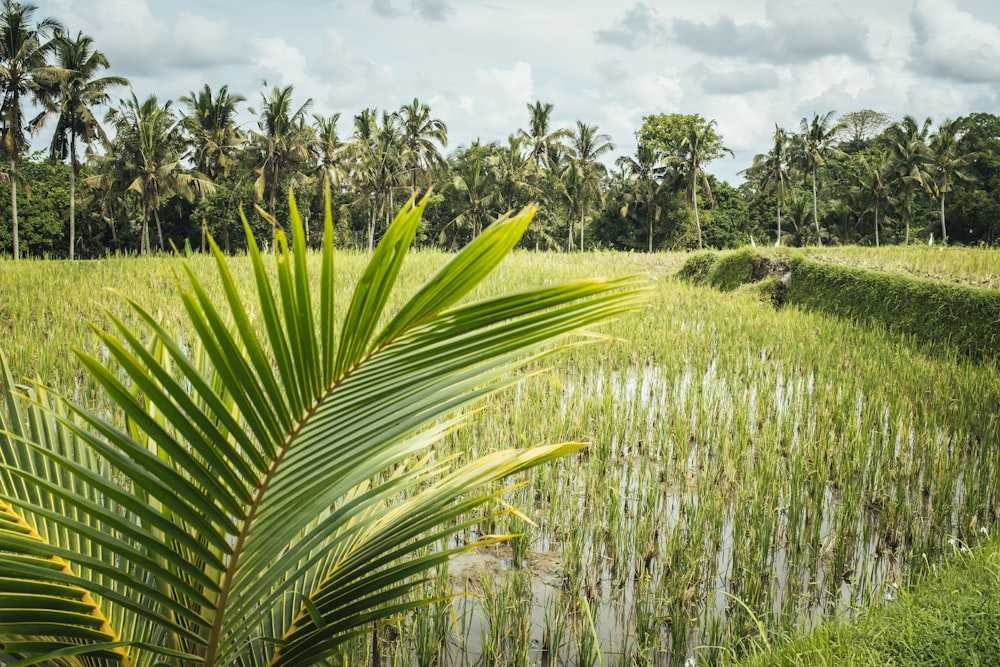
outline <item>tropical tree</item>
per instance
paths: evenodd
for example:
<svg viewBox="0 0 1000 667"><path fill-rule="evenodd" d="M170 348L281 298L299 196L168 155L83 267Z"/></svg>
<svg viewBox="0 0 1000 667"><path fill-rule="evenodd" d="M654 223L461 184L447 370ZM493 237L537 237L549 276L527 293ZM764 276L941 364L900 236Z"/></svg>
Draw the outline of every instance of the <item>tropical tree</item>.
<svg viewBox="0 0 1000 667"><path fill-rule="evenodd" d="M525 150L526 138L516 134L512 134L508 136L506 146L498 146L494 152L489 158L493 178L500 191L500 197L506 210L512 211L520 193L538 192L538 188L532 184L529 177L536 167Z"/></svg>
<svg viewBox="0 0 1000 667"><path fill-rule="evenodd" d="M517 132L527 140L529 149L529 156L539 171L551 167L550 158L552 151L562 149L565 140L572 136L572 131L567 128L552 128L551 114L554 108L553 104L536 101L533 105L528 102L529 121L527 129L521 129Z"/></svg>
<svg viewBox="0 0 1000 667"><path fill-rule="evenodd" d="M140 253L150 252L149 223L151 218L155 221L159 250L165 250L160 214L164 201L177 195L192 202L197 194L208 194L214 191L214 185L206 176L196 171L186 171L181 164L184 141L170 101L161 106L153 94L140 103L133 92L120 109L112 109L105 118L115 127L115 138L108 153L95 158L98 166L98 173L90 182L91 187L103 188L112 196L134 195L138 200L141 224Z"/></svg>
<svg viewBox="0 0 1000 667"><path fill-rule="evenodd" d="M247 226L256 291L251 302L236 286L224 255L214 246L224 301L215 302L189 265L180 294L197 340L175 340L157 318L135 303L130 313L142 331L112 317L112 331L99 334L109 358L106 364L80 352L83 364L118 411L115 418L49 395L41 382L33 391L15 386L4 362L0 375L0 616L18 621L0 624L0 660L48 664L305 666L333 662L348 641L431 601L420 596L426 578L451 557L505 538L490 536L459 545L452 539L484 514L497 517L503 478L582 448L577 444L558 444L499 451L462 465L432 457L433 446L460 423L453 411L508 385L518 367L553 350L551 342L639 304L643 293L634 280L578 281L457 305L510 251L531 219L531 210L495 225L444 267L393 315L385 309L420 221L423 203L405 206L358 282L337 337L332 221L327 217L318 289L310 282L304 232L291 203L292 242L278 229L276 263L266 263ZM260 313L265 325L251 325L253 312Z"/></svg>
<svg viewBox="0 0 1000 667"><path fill-rule="evenodd" d="M596 125L589 125L577 120L575 131L570 138L569 149L571 157L571 163L575 163L575 177L576 183L573 189L579 199L578 205L579 217L580 250L584 251L584 236L586 216L593 201L601 195L601 177L606 171L605 165L597 160L600 156L613 150L614 146L610 136L600 132ZM568 249L572 247L572 224L569 225L570 235Z"/></svg>
<svg viewBox="0 0 1000 667"><path fill-rule="evenodd" d="M663 212L657 200L670 181L664 177L660 165L662 158L656 148L647 143L639 143L634 156L620 156L615 163L624 169L628 182L623 194L624 203L619 212L624 218L631 212L645 211L648 222L648 252L653 253L654 223L658 223Z"/></svg>
<svg viewBox="0 0 1000 667"><path fill-rule="evenodd" d="M453 226L457 229L466 228L470 230L472 238L477 238L482 232L488 220L494 216L499 198L493 171L490 163L492 155L488 153L493 146L485 147L474 141L469 149L463 152L452 171L452 185L459 196L459 204L456 216L447 226ZM457 246L457 234L453 234L451 246ZM443 235L447 232L442 228ZM446 239L442 236L441 242Z"/></svg>
<svg viewBox="0 0 1000 667"><path fill-rule="evenodd" d="M447 127L443 121L431 117L429 107L415 98L412 103L401 107L394 115L400 124L402 148L405 152L405 159L410 176L411 195L417 193L417 179L420 172L443 166L447 163L437 146L446 147L448 142Z"/></svg>
<svg viewBox="0 0 1000 667"><path fill-rule="evenodd" d="M708 176L702 169L703 165L725 153L733 154L731 150L721 144L722 138L715 131L715 119L699 125L693 124L682 138L680 152L666 157L667 163L678 167L683 175L686 184L685 189L687 203L693 210L696 224L698 248L703 249L703 240L698 203L698 189L700 184L707 197L711 200L712 192Z"/></svg>
<svg viewBox="0 0 1000 667"><path fill-rule="evenodd" d="M355 162L355 181L358 186L360 200L370 204L367 235L369 251L373 250L376 222L384 214L387 225L393 209L393 194L402 182L405 170L404 152L402 146L402 134L395 115L382 111L380 123L377 109L366 109L354 117L354 132L350 150Z"/></svg>
<svg viewBox="0 0 1000 667"><path fill-rule="evenodd" d="M841 130L840 125L832 120L835 111L829 111L824 116L814 113L812 120L803 117L800 122L800 132L796 139L793 150L793 161L802 173L808 175L811 182L813 206L813 219L815 226L818 244L822 246L822 235L819 222L817 184L817 170L831 158L845 157L843 153L832 144Z"/></svg>
<svg viewBox="0 0 1000 667"><path fill-rule="evenodd" d="M782 203L787 197L791 187L789 168L789 152L790 140L786 131L775 124L772 149L767 153L755 155L751 167L747 172L754 172L758 177L761 191L775 195L776 201L776 208L777 224L776 245L781 246L781 225Z"/></svg>
<svg viewBox="0 0 1000 667"><path fill-rule="evenodd" d="M910 229L913 217L912 206L916 191L929 190L931 183L931 175L928 170L931 158L927 140L932 121L929 117L920 125L913 116L907 115L899 122L891 126L884 134L888 142L891 162L893 166L895 186L903 202L903 214L905 225L905 243L910 244Z"/></svg>
<svg viewBox="0 0 1000 667"><path fill-rule="evenodd" d="M50 75L53 79L45 91L44 101L46 112L57 114L56 126L50 146L50 155L53 160L70 160L69 185L69 258L74 260L76 240L76 180L81 166L77 154L77 139L89 144L96 140L106 143L107 137L94 113L94 108L111 102L107 90L114 86L129 86L128 80L118 76L96 76L109 66L106 56L93 48L93 39L80 33L74 38L58 31L52 41L56 68Z"/></svg>
<svg viewBox="0 0 1000 667"><path fill-rule="evenodd" d="M228 174L230 167L237 161L245 144L245 138L237 126L237 105L247 100L242 95L231 93L226 85L221 86L215 94L206 83L201 90L179 98L180 102L188 107L188 111L181 120L181 126L187 133L196 169L216 183Z"/></svg>
<svg viewBox="0 0 1000 667"><path fill-rule="evenodd" d="M876 247L880 245L879 220L880 210L884 212L894 201L891 187L892 169L887 152L882 149L859 156L857 164L858 168L856 192L868 205L873 213L874 238Z"/></svg>
<svg viewBox="0 0 1000 667"><path fill-rule="evenodd" d="M930 177L931 190L938 201L941 226L942 242L947 242L948 238L945 217L945 201L947 194L954 190L955 182L972 180L964 169L979 156L975 153L963 152L960 140L965 128L960 120L946 120L940 124L936 131L931 135L928 143L929 161L927 167Z"/></svg>
<svg viewBox="0 0 1000 667"><path fill-rule="evenodd" d="M282 89L275 85L268 94L262 93L262 109L257 113L259 132L251 131L259 156L255 169L255 190L258 200L266 199L268 206L267 210L273 223L277 224L276 209L279 189L282 183L304 170L309 158L309 152L312 141L312 130L305 122L307 112L312 103L311 98L294 110L291 98L295 87L288 85Z"/></svg>
<svg viewBox="0 0 1000 667"><path fill-rule="evenodd" d="M54 47L52 35L63 27L55 18L45 18L32 26L32 22L37 6L30 4L21 4L13 0L2 0L0 7L0 87L3 91L3 100L0 104L0 151L9 162L6 176L11 188L12 247L14 260L19 258L18 214L17 209L17 185L22 180L19 168L20 158L28 146L26 131L38 129L37 123L26 123L22 106L25 98L43 101L45 87L55 73L48 61Z"/></svg>
<svg viewBox="0 0 1000 667"><path fill-rule="evenodd" d="M324 194L334 189L339 189L350 180L350 162L349 157L350 145L340 140L337 128L341 113L335 113L330 116L314 115L314 127L316 134L316 140L313 146L320 180L320 189Z"/></svg>

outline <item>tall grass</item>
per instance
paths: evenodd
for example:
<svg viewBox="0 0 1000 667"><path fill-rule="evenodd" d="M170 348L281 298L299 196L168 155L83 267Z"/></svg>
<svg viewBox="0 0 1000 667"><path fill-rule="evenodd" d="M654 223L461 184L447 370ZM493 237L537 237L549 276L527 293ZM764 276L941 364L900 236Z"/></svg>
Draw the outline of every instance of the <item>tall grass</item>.
<svg viewBox="0 0 1000 667"><path fill-rule="evenodd" d="M475 526L476 534L523 534L475 586L453 577L442 590L471 591L421 618L404 619L390 658L394 664L424 664L440 655L446 664L479 664L485 656L512 664L558 664L559 658L579 664L681 664L749 653L781 636L881 600L888 587L920 578L952 550L950 539L969 545L996 531L1000 494L1000 376L995 365L978 365L956 355L925 356L907 341L840 320L789 309L775 311L748 295L697 287L669 278L684 261L683 255L542 255L519 252L504 264L482 292L583 276L646 273L658 287L652 305L604 328L610 337L548 359L537 375L494 397L434 455L474 457L496 448L562 439L591 443L583 453L534 473L504 499L532 520ZM89 402L100 402L68 351L75 346L97 353L84 323L102 320L101 308L124 314L110 286L147 304L173 327L182 327L172 286L173 259L118 259L94 263L0 262L1 342L16 372L36 376ZM405 267L414 287L444 261L438 252L420 252ZM345 294L363 259L347 252L338 258ZM349 663L371 662L371 643L359 641ZM249 266L236 262L237 279L249 281ZM196 271L210 276L208 263L194 257Z"/></svg>

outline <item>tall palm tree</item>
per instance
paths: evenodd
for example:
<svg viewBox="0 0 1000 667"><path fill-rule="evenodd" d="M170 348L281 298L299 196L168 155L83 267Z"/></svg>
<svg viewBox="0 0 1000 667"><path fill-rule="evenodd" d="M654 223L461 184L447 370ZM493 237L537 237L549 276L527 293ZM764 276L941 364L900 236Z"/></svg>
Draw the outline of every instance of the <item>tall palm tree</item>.
<svg viewBox="0 0 1000 667"><path fill-rule="evenodd" d="M443 166L447 162L438 148L438 143L443 148L447 146L448 138L446 125L442 120L431 117L429 107L415 98L412 103L401 107L394 115L399 122L402 135L402 143L410 177L411 194L417 194L417 178L420 171L426 171Z"/></svg>
<svg viewBox="0 0 1000 667"><path fill-rule="evenodd" d="M968 153L961 150L960 138L964 131L964 126L961 120L945 120L931 136L928 144L929 158L928 170L930 174L931 189L938 200L941 225L942 242L947 242L948 237L945 219L945 201L947 194L953 191L955 181L968 181L972 179L962 170L979 156L975 153Z"/></svg>
<svg viewBox="0 0 1000 667"><path fill-rule="evenodd" d="M519 193L537 192L537 188L529 181L529 176L534 170L534 165L525 149L526 139L518 134L512 134L508 136L506 146L498 146L494 154L490 156L489 161L493 173L493 177L499 188L504 207L508 210L513 210Z"/></svg>
<svg viewBox="0 0 1000 667"><path fill-rule="evenodd" d="M803 116L800 122L800 130L794 151L794 159L799 169L810 177L812 189L813 209L813 219L815 226L818 245L822 245L821 232L818 213L817 170L831 158L843 157L844 153L832 145L841 129L840 124L833 121L834 112L832 110L821 116L815 112L811 120Z"/></svg>
<svg viewBox="0 0 1000 667"><path fill-rule="evenodd" d="M875 244L877 248L880 244L879 219L880 210L884 211L893 201L891 189L892 167L890 163L888 153L882 150L860 156L859 161L858 183L856 187L859 195L866 200L873 210L874 222Z"/></svg>
<svg viewBox="0 0 1000 667"><path fill-rule="evenodd" d="M528 129L521 129L517 132L529 142L529 156L539 171L551 167L549 157L551 151L562 147L564 141L572 136L572 131L567 128L552 129L551 115L554 108L554 104L538 101L534 104L527 103L529 115Z"/></svg>
<svg viewBox="0 0 1000 667"><path fill-rule="evenodd" d="M698 203L699 184L709 199L713 196L709 179L702 167L709 161L724 153L734 154L729 148L721 145L721 139L715 131L716 120L711 121L689 124L681 140L678 154L664 157L665 164L678 168L685 182L685 197L688 204L692 209L695 217L698 246L699 250L703 248L703 240Z"/></svg>
<svg viewBox="0 0 1000 667"><path fill-rule="evenodd" d="M490 535L459 545L454 539L483 515L498 519L507 478L581 449L577 444L552 444L498 451L463 464L429 455L461 421L454 413L509 385L520 368L548 352L587 340L574 332L639 306L646 290L634 280L584 280L462 302L515 246L531 218L531 210L494 225L443 268L392 315L386 308L420 222L424 202L406 208L387 232L342 314L334 269L332 221L327 216L320 274L312 283L301 223L290 204L292 241L277 231L278 261L266 263L246 224L255 291L238 290L222 252L214 245L222 300L212 299L190 265L180 295L195 339L176 340L146 308L132 304L129 321L111 317L113 329L99 334L108 361L80 354L83 365L106 394L126 428L118 428L103 412L48 397L41 381L31 402L0 358L0 577L0 656L4 663L143 666L154 665L303 667L340 661L346 645L360 634L430 603L422 584L448 559L502 539ZM267 324L253 327L254 312Z"/></svg>
<svg viewBox="0 0 1000 667"><path fill-rule="evenodd" d="M230 92L227 85L222 85L215 94L206 83L201 90L178 98L189 109L180 122L188 136L188 140L193 150L193 158L196 169L215 182L226 176L230 168L236 161L246 141L237 124L237 105L247 100L244 96Z"/></svg>
<svg viewBox="0 0 1000 667"><path fill-rule="evenodd" d="M269 94L262 93L262 106L258 114L259 132L251 132L260 156L255 169L256 174L255 191L258 199L266 199L272 222L277 221L276 212L278 193L281 183L303 169L308 161L311 142L311 129L305 123L306 115L312 103L311 98L294 110L292 103L293 85L282 88L274 85Z"/></svg>
<svg viewBox="0 0 1000 667"><path fill-rule="evenodd" d="M376 109L365 109L355 117L351 151L356 161L356 180L359 185L359 195L370 204L368 226L368 250L373 250L376 221L384 215L387 225L393 209L393 194L402 182L406 168L401 129L395 116L383 110L380 118Z"/></svg>
<svg viewBox="0 0 1000 667"><path fill-rule="evenodd" d="M783 128L775 125L772 148L768 153L755 155L750 169L759 174L760 180L760 187L763 192L774 194L776 198L777 231L776 240L776 245L781 246L781 224L782 204L791 188L789 170L789 136Z"/></svg>
<svg viewBox="0 0 1000 667"><path fill-rule="evenodd" d="M613 150L614 146L610 136L600 132L596 125L589 125L577 120L576 130L571 137L569 147L578 172L579 185L578 190L580 198L580 250L584 251L584 236L586 215L593 200L601 195L600 178L606 171L605 165L597 160L600 156ZM572 238L569 245L572 246Z"/></svg>
<svg viewBox="0 0 1000 667"><path fill-rule="evenodd" d="M317 163L317 168L320 178L320 190L324 193L340 188L350 180L349 150L351 146L341 140L338 133L337 126L340 119L340 113L335 113L330 116L313 115L316 138L313 149Z"/></svg>
<svg viewBox="0 0 1000 667"><path fill-rule="evenodd" d="M133 92L130 98L123 101L122 109L112 109L106 118L115 127L115 138L108 154L98 159L99 171L96 184L103 182L108 191L122 195L132 194L137 197L141 222L140 253L150 252L149 223L151 217L155 220L159 250L165 249L159 212L164 202L171 197L179 196L192 201L196 194L209 194L214 191L214 185L206 176L197 171L189 172L184 170L180 162L184 145L177 120L172 111L170 101L161 106L154 95L140 103Z"/></svg>
<svg viewBox="0 0 1000 667"><path fill-rule="evenodd" d="M129 86L128 80L118 76L97 77L100 71L109 67L106 56L93 48L93 39L80 33L74 39L61 32L57 32L53 40L56 71L52 86L48 92L45 106L47 111L58 115L57 123L50 146L50 155L53 160L70 160L69 258L74 260L75 250L76 179L81 165L77 157L77 139L89 144L96 140L107 142L107 137L94 113L94 107L107 104L111 101L107 90L114 86Z"/></svg>
<svg viewBox="0 0 1000 667"><path fill-rule="evenodd" d="M453 169L452 184L460 198L457 216L448 224L458 228L465 227L469 229L473 239L480 236L488 219L494 216L498 201L498 192L490 162L490 158L484 155L478 142L473 142L468 153L472 157ZM457 245L457 232L453 237L452 246Z"/></svg>
<svg viewBox="0 0 1000 667"><path fill-rule="evenodd" d="M658 197L670 181L663 177L662 170L659 166L662 157L654 146L648 143L639 143L634 157L620 156L615 164L625 169L628 180L628 185L624 195L625 202L621 210L622 217L627 216L629 211L645 210L648 221L648 252L653 253L653 233L654 223L659 221L661 214L661 208L657 202Z"/></svg>
<svg viewBox="0 0 1000 667"><path fill-rule="evenodd" d="M912 115L906 115L901 121L892 125L885 133L889 143L890 157L894 170L896 187L902 197L904 205L903 211L905 222L905 243L909 244L912 219L912 205L914 196L918 190L928 190L931 183L931 175L928 171L931 159L927 140L932 121L929 117L920 125Z"/></svg>
<svg viewBox="0 0 1000 667"><path fill-rule="evenodd" d="M32 26L32 22L37 6L30 4L21 4L13 0L3 0L0 4L0 87L3 91L3 100L0 104L0 151L9 161L8 173L11 189L12 250L14 259L19 258L19 240L17 198L17 185L22 179L19 169L20 157L29 145L24 132L29 129L37 129L37 125L25 122L22 105L25 98L41 100L46 83L51 81L54 70L49 63L49 58L55 46L51 36L63 27L55 18L45 18Z"/></svg>

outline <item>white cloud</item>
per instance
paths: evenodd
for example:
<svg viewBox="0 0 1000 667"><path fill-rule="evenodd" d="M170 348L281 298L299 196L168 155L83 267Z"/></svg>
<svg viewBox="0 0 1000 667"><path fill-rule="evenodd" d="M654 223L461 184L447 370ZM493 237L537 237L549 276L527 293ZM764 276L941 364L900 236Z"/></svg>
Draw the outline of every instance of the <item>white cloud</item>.
<svg viewBox="0 0 1000 667"><path fill-rule="evenodd" d="M911 23L916 39L911 50L915 69L941 78L973 83L986 82L1000 82L1000 26L960 10L952 0L916 0L911 17Z"/></svg>

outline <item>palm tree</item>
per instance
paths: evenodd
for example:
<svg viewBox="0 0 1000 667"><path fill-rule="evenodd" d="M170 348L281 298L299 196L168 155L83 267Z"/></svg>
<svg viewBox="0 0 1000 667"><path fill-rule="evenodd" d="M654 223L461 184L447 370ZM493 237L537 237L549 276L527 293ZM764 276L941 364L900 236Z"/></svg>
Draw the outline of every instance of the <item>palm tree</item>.
<svg viewBox="0 0 1000 667"><path fill-rule="evenodd" d="M582 448L575 444L553 444L499 451L461 465L428 454L461 422L452 413L504 387L522 365L545 354L577 330L638 306L645 292L634 280L586 281L537 288L458 305L514 247L531 218L531 210L492 226L391 315L385 311L425 204L406 205L358 281L338 334L331 218L326 219L320 277L310 283L303 228L291 202L291 242L277 230L277 263L266 263L246 224L256 291L248 296L238 289L222 252L213 244L223 299L215 302L190 266L180 295L196 339L176 340L145 308L131 304L136 328L112 317L112 331L99 333L108 364L80 352L82 363L129 426L119 429L101 412L48 396L42 383L32 392L16 386L0 357L0 571L0 619L0 653L4 663L104 665L267 665L291 667L331 663L357 635L432 602L421 594L423 581L450 558L496 541L492 535L457 546L454 538L480 517L497 518L506 478ZM252 326L255 311L267 324Z"/></svg>
<svg viewBox="0 0 1000 667"><path fill-rule="evenodd" d="M129 86L128 79L116 76L97 77L98 72L109 67L106 56L93 48L93 39L79 32L75 39L61 32L57 32L53 40L56 66L58 70L46 100L47 112L59 114L50 147L50 155L53 160L70 160L69 259L75 259L75 226L76 180L80 167L77 157L77 138L88 144L98 139L106 143L107 137L94 113L94 107L107 104L110 100L107 89L114 86Z"/></svg>
<svg viewBox="0 0 1000 667"><path fill-rule="evenodd" d="M697 234L698 248L703 249L703 240L698 203L698 189L700 184L707 197L711 200L712 196L710 181L701 166L724 153L734 154L730 149L721 145L721 139L715 131L716 120L690 124L680 142L680 153L664 158L665 163L679 169L685 181L685 199L694 212Z"/></svg>
<svg viewBox="0 0 1000 667"><path fill-rule="evenodd" d="M776 195L777 228L776 245L781 246L781 225L782 203L786 198L791 186L788 169L789 163L789 137L784 129L776 125L772 148L768 153L755 155L751 169L760 175L760 189L764 192Z"/></svg>
<svg viewBox="0 0 1000 667"><path fill-rule="evenodd" d="M905 243L909 245L913 197L917 191L929 189L931 176L928 169L931 158L927 143L927 139L932 120L927 117L921 126L913 116L907 115L899 122L894 124L886 131L885 135L889 142L891 160L896 178L896 186L904 202L905 234Z"/></svg>
<svg viewBox="0 0 1000 667"><path fill-rule="evenodd" d="M537 188L528 179L535 167L529 156L524 150L526 139L518 134L510 134L506 146L499 146L489 160L495 182L499 187L504 206L508 211L514 208L518 193L537 192Z"/></svg>
<svg viewBox="0 0 1000 667"><path fill-rule="evenodd" d="M56 73L47 60L55 47L51 36L63 26L54 18L44 18L32 27L32 20L37 7L31 4L22 5L14 0L2 0L0 7L0 86L3 90L3 100L0 106L0 151L9 161L8 175L11 188L12 247L14 260L19 258L19 240L17 198L17 185L22 179L19 169L20 156L29 146L24 131L38 129L36 124L26 123L23 115L22 102L27 97L42 101L45 85Z"/></svg>
<svg viewBox="0 0 1000 667"><path fill-rule="evenodd" d="M411 104L402 106L394 115L399 122L402 134L402 145L410 174L411 195L417 193L417 174L422 170L428 170L443 166L446 162L435 142L443 147L447 147L447 128L443 121L431 117L429 107L415 98Z"/></svg>
<svg viewBox="0 0 1000 667"><path fill-rule="evenodd" d="M528 130L520 129L518 133L527 140L529 145L529 156L538 170L551 168L549 157L551 151L562 146L562 141L571 137L572 133L568 128L551 129L551 115L554 108L553 104L537 101L534 105L528 103L529 119Z"/></svg>
<svg viewBox="0 0 1000 667"><path fill-rule="evenodd" d="M206 83L201 90L179 98L180 102L187 106L189 112L181 119L181 126L188 134L196 169L215 182L226 176L230 168L235 162L244 146L245 140L236 123L237 105L247 100L243 95L230 93L227 85L221 86L216 94Z"/></svg>
<svg viewBox="0 0 1000 667"><path fill-rule="evenodd" d="M578 184L576 189L580 198L579 206L580 222L580 250L584 251L584 231L586 214L593 199L601 195L600 178L606 171L604 164L597 161L600 156L613 150L614 146L610 136L599 131L596 125L589 125L577 120L576 129L572 136L569 147L573 161L576 165ZM572 247L572 225L570 225L570 247Z"/></svg>
<svg viewBox="0 0 1000 667"><path fill-rule="evenodd" d="M485 226L486 221L495 215L495 209L498 202L498 193L490 163L490 158L484 155L478 142L474 142L466 154L472 157L453 169L452 185L459 194L460 202L457 215L449 224L458 228L465 227L471 230L472 239L479 237ZM457 246L457 233L453 236L452 247Z"/></svg>
<svg viewBox="0 0 1000 667"><path fill-rule="evenodd" d="M155 220L159 249L165 249L159 212L164 201L174 196L180 196L190 201L198 194L209 194L214 191L214 186L206 176L196 171L187 173L180 164L183 145L178 123L172 111L170 101L161 106L155 96L150 96L140 104L134 93L124 102L122 109L112 109L106 119L115 126L115 139L108 154L98 159L99 173L93 185L103 184L110 193L123 196L130 193L137 196L141 222L140 252L144 254L150 251L149 226L150 216Z"/></svg>
<svg viewBox="0 0 1000 667"><path fill-rule="evenodd" d="M843 152L833 146L833 142L841 130L840 124L833 122L834 111L829 111L823 117L815 113L811 120L803 117L800 122L800 130L793 152L793 159L802 172L809 175L811 180L813 204L813 220L815 225L818 245L822 245L821 231L818 217L817 170L831 158L844 156Z"/></svg>
<svg viewBox="0 0 1000 667"><path fill-rule="evenodd" d="M361 198L370 203L368 229L368 250L373 250L376 221L384 214L387 225L393 209L393 194L402 181L405 169L402 133L395 115L382 111L380 123L378 111L374 109L364 109L354 120L354 132L351 151L356 163L356 180Z"/></svg>
<svg viewBox="0 0 1000 667"><path fill-rule="evenodd" d="M349 151L350 145L341 141L338 134L337 127L340 117L340 113L335 113L331 116L313 115L316 140L313 148L317 162L317 167L320 178L320 190L325 193L335 188L340 189L350 178Z"/></svg>
<svg viewBox="0 0 1000 667"><path fill-rule="evenodd" d="M251 132L260 155L255 170L257 177L254 185L257 199L267 199L269 215L273 225L277 221L276 212L278 190L283 180L288 180L308 162L312 131L305 123L306 114L313 101L309 99L294 111L292 107L293 85L282 88L274 86L268 95L262 93L262 108L258 114L260 132Z"/></svg>
<svg viewBox="0 0 1000 667"><path fill-rule="evenodd" d="M946 120L940 124L938 128L929 138L929 162L928 166L931 188L939 203L939 212L941 223L942 242L947 242L948 238L945 220L945 199L947 194L953 191L955 181L968 181L972 179L962 170L979 156L975 153L962 153L960 139L964 131L964 126L961 120Z"/></svg>
<svg viewBox="0 0 1000 667"><path fill-rule="evenodd" d="M630 210L645 210L648 218L648 252L653 253L653 225L660 220L661 208L657 202L658 197L669 182L663 175L659 167L662 157L654 146L648 143L639 143L634 157L620 156L615 164L625 169L630 184L624 194L625 203L621 210L621 216L626 217Z"/></svg>
<svg viewBox="0 0 1000 667"><path fill-rule="evenodd" d="M877 248L880 244L879 225L879 217L880 209L884 211L887 206L893 202L890 183L892 169L887 152L883 151L876 152L860 156L857 191L862 198L868 201L873 211L874 221L875 244Z"/></svg>

